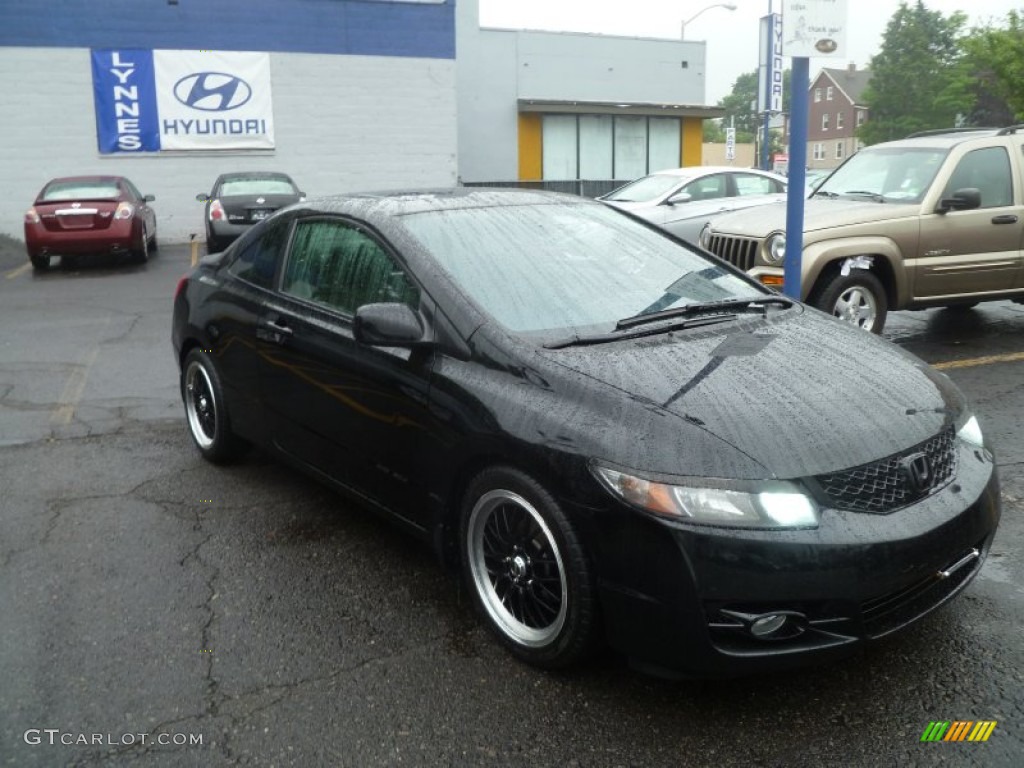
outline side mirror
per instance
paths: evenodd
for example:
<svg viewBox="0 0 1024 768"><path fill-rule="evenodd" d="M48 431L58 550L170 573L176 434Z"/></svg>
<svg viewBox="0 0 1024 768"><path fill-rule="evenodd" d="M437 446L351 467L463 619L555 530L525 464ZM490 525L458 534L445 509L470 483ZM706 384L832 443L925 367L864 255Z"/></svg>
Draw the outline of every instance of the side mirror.
<svg viewBox="0 0 1024 768"><path fill-rule="evenodd" d="M208 202L212 199L210 194L204 193L198 193L195 198L197 202L204 203Z"/></svg>
<svg viewBox="0 0 1024 768"><path fill-rule="evenodd" d="M360 307L356 310L353 329L354 336L357 342L368 346L389 347L408 347L424 341L424 327L416 313L406 304L392 302L367 304Z"/></svg>
<svg viewBox="0 0 1024 768"><path fill-rule="evenodd" d="M154 195L150 194L145 194L144 197L144 201L147 202L152 202L156 199Z"/></svg>
<svg viewBox="0 0 1024 768"><path fill-rule="evenodd" d="M941 200L937 209L937 213L945 213L954 210L969 210L981 207L981 194L979 188L963 188L953 191L951 198L945 198Z"/></svg>
<svg viewBox="0 0 1024 768"><path fill-rule="evenodd" d="M686 192L680 192L673 195L666 200L665 204L672 205L690 202L693 198L691 194Z"/></svg>

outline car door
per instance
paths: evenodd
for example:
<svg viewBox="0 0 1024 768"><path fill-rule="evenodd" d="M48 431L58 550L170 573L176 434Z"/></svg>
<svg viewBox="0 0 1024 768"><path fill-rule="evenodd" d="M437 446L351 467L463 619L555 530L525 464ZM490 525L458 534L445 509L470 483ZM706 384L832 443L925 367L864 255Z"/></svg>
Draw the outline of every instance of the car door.
<svg viewBox="0 0 1024 768"><path fill-rule="evenodd" d="M952 295L1009 291L1017 285L1022 267L1021 244L1024 214L1021 204L1020 180L1012 175L1009 155L1005 146L991 146L968 151L959 161L944 187L941 198L947 200L957 189L976 188L981 192L981 206L974 209L925 214L922 218L919 254L914 267L914 294L918 299Z"/></svg>
<svg viewBox="0 0 1024 768"><path fill-rule="evenodd" d="M214 278L201 277L213 291L205 303L206 315L202 318L211 344L210 351L218 367L230 407L233 427L240 435L259 442L265 441L266 433L258 381L268 342L259 338L259 324L265 304L271 299L275 276L284 255L293 218L289 216L272 220L260 229L249 232L235 244L231 260L221 267Z"/></svg>
<svg viewBox="0 0 1024 768"><path fill-rule="evenodd" d="M146 227L146 231L152 238L156 233L156 214L146 198L130 180L126 179L124 181L125 188L132 199L133 204L138 208Z"/></svg>
<svg viewBox="0 0 1024 768"><path fill-rule="evenodd" d="M412 467L432 428L427 399L433 354L428 350L368 347L355 342L352 321L357 308L368 303L398 301L420 310L421 290L391 249L361 222L337 217L310 217L297 220L278 291L266 306L260 321L259 336L273 347L262 360L260 387L274 445L285 453L366 497L400 513L408 508L407 500L416 490L411 487Z"/></svg>

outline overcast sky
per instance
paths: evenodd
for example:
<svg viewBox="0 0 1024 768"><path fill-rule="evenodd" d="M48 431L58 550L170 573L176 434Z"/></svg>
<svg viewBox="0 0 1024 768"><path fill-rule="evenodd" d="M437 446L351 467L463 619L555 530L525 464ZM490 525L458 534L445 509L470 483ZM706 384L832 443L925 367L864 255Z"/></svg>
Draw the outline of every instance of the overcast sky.
<svg viewBox="0 0 1024 768"><path fill-rule="evenodd" d="M479 0L481 26L599 33L628 36L678 38L682 21L715 4L713 0L508 0ZM730 92L736 77L758 66L758 19L768 12L770 0L727 0L738 7L733 12L723 7L710 8L686 25L686 39L707 41L706 103L713 105ZM826 58L812 59L810 63L811 78L822 67L845 67L851 60L860 68L866 67L879 48L886 25L899 5L899 0L848 0L849 13L847 45L850 55L842 59ZM925 6L947 15L960 8L968 12L970 25L1004 21L1007 13L1015 8L1024 12L1024 0L925 0ZM781 12L782 0L772 0L773 11Z"/></svg>

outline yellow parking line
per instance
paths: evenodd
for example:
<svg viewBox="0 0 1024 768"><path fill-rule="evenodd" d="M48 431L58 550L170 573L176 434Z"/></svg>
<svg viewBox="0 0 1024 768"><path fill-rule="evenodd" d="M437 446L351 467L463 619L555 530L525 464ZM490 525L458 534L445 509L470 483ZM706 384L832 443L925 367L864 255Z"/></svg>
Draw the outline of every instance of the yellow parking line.
<svg viewBox="0 0 1024 768"><path fill-rule="evenodd" d="M6 274L6 279L10 280L15 278L24 273L31 268L31 263L27 263L11 271Z"/></svg>
<svg viewBox="0 0 1024 768"><path fill-rule="evenodd" d="M1024 352L1011 353L937 363L931 366L937 369L943 370L972 367L1007 362L1024 361Z"/></svg>

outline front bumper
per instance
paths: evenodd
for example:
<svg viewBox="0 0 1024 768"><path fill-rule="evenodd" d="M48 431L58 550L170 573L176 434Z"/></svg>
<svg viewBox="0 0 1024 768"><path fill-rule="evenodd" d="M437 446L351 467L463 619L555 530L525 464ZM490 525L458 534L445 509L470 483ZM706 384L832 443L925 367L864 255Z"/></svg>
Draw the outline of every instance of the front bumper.
<svg viewBox="0 0 1024 768"><path fill-rule="evenodd" d="M992 455L959 443L959 473L945 488L914 504L884 515L825 509L817 530L759 531L676 525L654 520L632 510L590 515L594 525L588 527L598 572L600 593L609 643L644 669L704 677L734 676L804 665L846 656L865 644L907 626L957 595L979 571L990 546L1000 516L999 485ZM758 638L750 629L754 617L786 614L789 629L776 638Z"/></svg>

